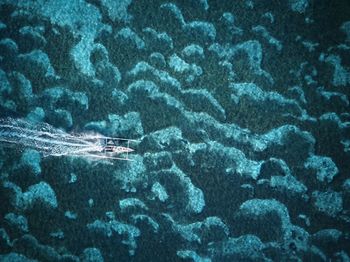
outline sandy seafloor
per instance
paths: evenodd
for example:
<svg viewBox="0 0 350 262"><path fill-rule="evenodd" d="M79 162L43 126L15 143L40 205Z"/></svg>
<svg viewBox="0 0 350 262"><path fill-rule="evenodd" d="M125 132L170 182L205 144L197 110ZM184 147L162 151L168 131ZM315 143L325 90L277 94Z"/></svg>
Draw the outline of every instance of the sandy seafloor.
<svg viewBox="0 0 350 262"><path fill-rule="evenodd" d="M95 160L85 157L59 156L44 156L37 147L0 145L0 261L345 261L350 261L350 122L349 98L350 84L350 1L306 0L263 1L259 0L179 0L159 1L137 0L22 0L0 0L0 115L2 119L10 117L38 125L43 122L68 133L98 132L103 135L139 139L134 146L133 162ZM0 136L9 135L0 128Z"/></svg>

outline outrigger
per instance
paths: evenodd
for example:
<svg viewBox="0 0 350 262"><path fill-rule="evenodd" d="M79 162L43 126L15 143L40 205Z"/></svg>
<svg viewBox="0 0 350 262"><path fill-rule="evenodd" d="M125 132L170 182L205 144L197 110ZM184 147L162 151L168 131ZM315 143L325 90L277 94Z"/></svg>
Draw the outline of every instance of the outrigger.
<svg viewBox="0 0 350 262"><path fill-rule="evenodd" d="M130 147L130 142L137 142L137 140L128 139L122 138L102 137L101 138L101 144L103 148L103 152L105 155L108 154L124 155L127 156L123 158L117 157L112 157L113 159L126 160L132 161L133 160L129 158L129 153L133 152L135 150L131 148Z"/></svg>
<svg viewBox="0 0 350 262"><path fill-rule="evenodd" d="M92 147L90 145L88 152L84 150L83 154L87 157L96 158L108 159L121 160L133 161L133 159L129 158L129 153L134 152L134 149L130 147L130 143L135 143L139 141L137 140L122 138L109 137L97 135L91 136L84 136L84 140L89 144L93 143L96 146Z"/></svg>

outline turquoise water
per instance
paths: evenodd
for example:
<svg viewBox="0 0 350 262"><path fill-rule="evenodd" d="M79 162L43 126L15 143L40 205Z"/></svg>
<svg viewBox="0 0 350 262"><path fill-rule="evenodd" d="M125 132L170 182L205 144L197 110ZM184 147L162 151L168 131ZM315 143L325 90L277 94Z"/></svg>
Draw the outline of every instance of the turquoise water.
<svg viewBox="0 0 350 262"><path fill-rule="evenodd" d="M183 1L101 0L70 1L56 0L22 1L0 0L0 153L0 261L349 261L350 187L350 122L349 97L350 75L350 4L346 1L287 0L266 2L255 0L229 1L194 0ZM130 154L131 161L97 159L85 154L48 154L51 145L67 141L73 137L92 134L138 140L130 145L135 151ZM9 118L29 124L24 137L20 132L10 133L3 125ZM53 142L38 143L38 136L29 134L43 131L55 134ZM4 142L19 137L14 145Z"/></svg>

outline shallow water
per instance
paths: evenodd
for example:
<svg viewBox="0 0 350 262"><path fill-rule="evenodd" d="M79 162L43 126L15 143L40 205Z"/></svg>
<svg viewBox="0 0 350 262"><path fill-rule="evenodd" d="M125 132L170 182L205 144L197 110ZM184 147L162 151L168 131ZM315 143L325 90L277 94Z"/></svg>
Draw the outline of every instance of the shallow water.
<svg viewBox="0 0 350 262"><path fill-rule="evenodd" d="M350 76L350 4L346 1L289 0L264 2L255 0L227 1L193 0L186 1L104 0L67 1L59 0L20 1L0 0L0 118L18 119L66 134L97 134L138 140L130 157L135 161L98 160L82 156L48 156L26 135L29 142L20 146L1 143L0 148L0 261L330 261L349 261L350 187L350 123L349 98Z"/></svg>

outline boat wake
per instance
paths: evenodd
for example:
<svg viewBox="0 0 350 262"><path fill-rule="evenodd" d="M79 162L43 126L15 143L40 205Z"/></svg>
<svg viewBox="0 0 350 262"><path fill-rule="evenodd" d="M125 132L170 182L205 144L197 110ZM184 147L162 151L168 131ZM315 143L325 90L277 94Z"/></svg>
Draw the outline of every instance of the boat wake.
<svg viewBox="0 0 350 262"><path fill-rule="evenodd" d="M5 118L7 119L0 119L0 142L14 144L18 145L20 147L27 147L32 148L40 152L45 156L77 156L101 159L133 160L129 158L129 153L135 151L128 146L136 140L108 137L97 134L70 134L65 132L46 123L32 123L23 119Z"/></svg>

